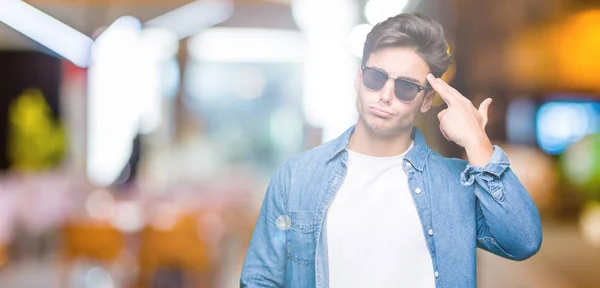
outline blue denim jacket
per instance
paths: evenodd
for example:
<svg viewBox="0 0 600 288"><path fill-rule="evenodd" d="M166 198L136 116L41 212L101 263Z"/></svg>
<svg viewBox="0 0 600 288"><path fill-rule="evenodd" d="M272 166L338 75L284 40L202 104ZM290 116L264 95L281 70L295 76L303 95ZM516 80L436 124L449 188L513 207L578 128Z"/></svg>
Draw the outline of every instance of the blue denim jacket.
<svg viewBox="0 0 600 288"><path fill-rule="evenodd" d="M542 232L538 210L531 198L511 169L505 153L496 145L489 163L484 167L469 166L465 160L444 158L429 148L420 132L415 128L413 132L414 146L404 158L404 169L408 175L410 189L421 221L423 234L432 258L436 287L476 287L476 247L512 260L524 260L535 254L541 246ZM240 283L242 287L316 287L320 288L329 287L326 225L327 210L344 180L347 170L347 147L353 126L338 138L300 154L282 165L270 181L244 263Z"/></svg>

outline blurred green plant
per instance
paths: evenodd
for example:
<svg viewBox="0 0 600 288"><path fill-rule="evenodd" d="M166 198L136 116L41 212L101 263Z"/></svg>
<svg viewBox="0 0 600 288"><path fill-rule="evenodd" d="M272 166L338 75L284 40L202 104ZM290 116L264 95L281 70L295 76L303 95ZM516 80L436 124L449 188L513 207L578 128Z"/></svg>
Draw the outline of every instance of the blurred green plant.
<svg viewBox="0 0 600 288"><path fill-rule="evenodd" d="M570 182L583 191L586 200L591 201L600 201L600 134L593 134L585 137L579 141L571 145L561 156L560 160L562 169L566 177Z"/></svg>
<svg viewBox="0 0 600 288"><path fill-rule="evenodd" d="M60 163L66 151L66 138L65 131L62 124L53 118L50 108L44 98L42 92L38 89L29 88L23 91L13 102L9 109L9 126L8 149L8 156L11 162L11 169L19 171L38 171L50 168Z"/></svg>

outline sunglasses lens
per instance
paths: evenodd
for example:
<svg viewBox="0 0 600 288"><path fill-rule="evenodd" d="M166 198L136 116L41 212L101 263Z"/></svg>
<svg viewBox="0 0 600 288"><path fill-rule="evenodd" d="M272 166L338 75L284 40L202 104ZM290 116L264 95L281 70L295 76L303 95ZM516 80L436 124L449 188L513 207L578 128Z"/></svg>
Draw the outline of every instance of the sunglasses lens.
<svg viewBox="0 0 600 288"><path fill-rule="evenodd" d="M413 83L399 79L395 81L395 94L398 99L402 101L411 101L415 98L419 91L419 87Z"/></svg>
<svg viewBox="0 0 600 288"><path fill-rule="evenodd" d="M371 90L379 90L383 88L388 79L387 75L379 71L373 69L365 68L363 72L362 78L364 86Z"/></svg>

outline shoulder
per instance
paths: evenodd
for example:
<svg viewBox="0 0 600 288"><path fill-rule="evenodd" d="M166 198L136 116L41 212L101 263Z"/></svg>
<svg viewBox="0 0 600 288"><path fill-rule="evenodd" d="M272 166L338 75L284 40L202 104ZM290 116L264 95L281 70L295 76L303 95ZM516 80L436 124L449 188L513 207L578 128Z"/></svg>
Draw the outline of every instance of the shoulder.
<svg viewBox="0 0 600 288"><path fill-rule="evenodd" d="M320 166L324 165L327 161L329 157L333 147L333 140L332 140L312 148L308 150L302 152L289 159L281 165L280 169L280 173L289 175L298 171L305 170L313 170Z"/></svg>

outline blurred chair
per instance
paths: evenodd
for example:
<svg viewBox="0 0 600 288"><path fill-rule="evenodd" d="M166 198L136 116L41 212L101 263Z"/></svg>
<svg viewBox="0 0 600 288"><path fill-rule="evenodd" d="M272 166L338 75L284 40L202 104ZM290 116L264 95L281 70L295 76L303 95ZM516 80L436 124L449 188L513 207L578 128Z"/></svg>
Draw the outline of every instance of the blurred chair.
<svg viewBox="0 0 600 288"><path fill-rule="evenodd" d="M7 252L7 248L4 243L0 243L0 268L4 267L7 264L8 260Z"/></svg>
<svg viewBox="0 0 600 288"><path fill-rule="evenodd" d="M140 276L139 283L139 288L170 287L212 287L214 279L213 267L210 254L210 245L200 237L204 230L198 220L198 215L188 213L179 215L171 227L164 229L158 229L150 225L146 226L141 233L139 257ZM167 283L164 281L172 281Z"/></svg>
<svg viewBox="0 0 600 288"><path fill-rule="evenodd" d="M68 287L68 277L72 271L73 265L76 260L90 260L108 268L117 262L125 246L125 235L107 222L89 221L82 221L80 222L69 222L64 225L61 232L63 237L61 277L61 287Z"/></svg>

